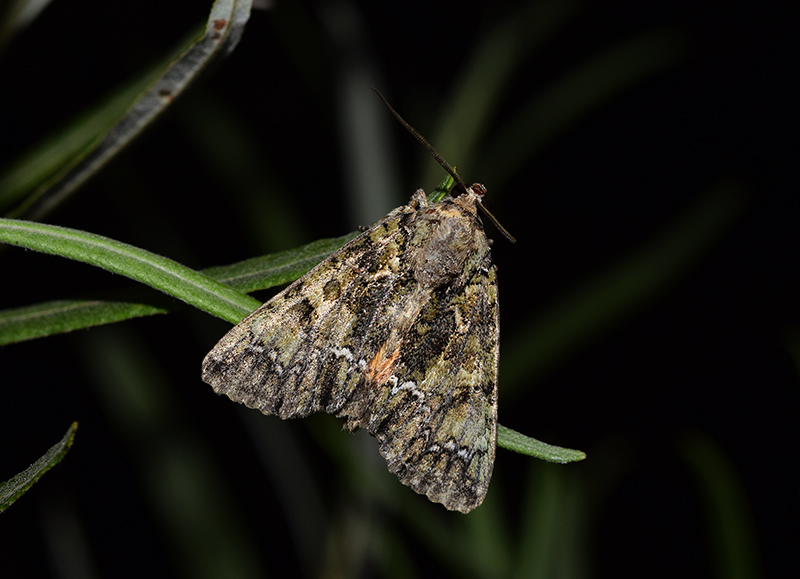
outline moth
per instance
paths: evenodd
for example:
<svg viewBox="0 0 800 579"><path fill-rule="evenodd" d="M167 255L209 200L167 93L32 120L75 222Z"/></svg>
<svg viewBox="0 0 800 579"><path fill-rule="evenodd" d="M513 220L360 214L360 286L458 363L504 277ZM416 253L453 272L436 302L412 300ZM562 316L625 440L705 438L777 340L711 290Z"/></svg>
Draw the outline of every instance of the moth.
<svg viewBox="0 0 800 579"><path fill-rule="evenodd" d="M344 427L351 432L361 427L376 437L390 471L404 484L449 509L468 513L483 502L491 479L496 449L499 315L496 270L478 211L485 187L477 183L468 188L456 173L411 126L406 123L378 93L394 116L421 141L457 182L462 194L430 204L422 188L416 191L408 204L397 208L249 315L223 337L204 359L202 377L216 392L267 414L289 420L322 411L345 419Z"/></svg>

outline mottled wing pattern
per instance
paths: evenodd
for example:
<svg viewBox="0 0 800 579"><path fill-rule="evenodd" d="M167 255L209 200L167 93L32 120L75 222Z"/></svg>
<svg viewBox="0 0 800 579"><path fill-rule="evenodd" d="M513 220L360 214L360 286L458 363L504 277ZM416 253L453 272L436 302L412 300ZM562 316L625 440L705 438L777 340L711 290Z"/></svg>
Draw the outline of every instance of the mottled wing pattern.
<svg viewBox="0 0 800 579"><path fill-rule="evenodd" d="M287 418L303 417L318 411L336 414L363 380L363 371L358 366L359 361L369 357L390 332L390 319L383 310L403 291L403 279L414 274L403 270L399 259L408 240L408 228L413 222L416 214L413 200L410 205L400 207L324 261L251 314L233 329L209 352L203 363L203 379L219 393L265 413Z"/></svg>
<svg viewBox="0 0 800 579"><path fill-rule="evenodd" d="M434 291L404 340L397 365L374 404L372 413L363 419L363 426L379 440L381 454L386 458L389 468L406 485L453 510L468 512L481 504L488 489L495 457L497 413L498 328L499 318L495 269L488 254L488 250L475 269L468 270L457 282Z"/></svg>

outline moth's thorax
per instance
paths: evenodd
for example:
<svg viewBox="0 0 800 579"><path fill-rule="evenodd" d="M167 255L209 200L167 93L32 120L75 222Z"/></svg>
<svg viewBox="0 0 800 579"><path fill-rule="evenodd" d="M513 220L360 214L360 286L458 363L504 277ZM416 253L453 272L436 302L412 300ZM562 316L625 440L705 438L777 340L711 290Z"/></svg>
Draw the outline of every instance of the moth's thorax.
<svg viewBox="0 0 800 579"><path fill-rule="evenodd" d="M476 214L476 199L482 194L474 191L474 185L465 193L455 199L450 199L430 205L420 210L415 223L415 231L410 244L412 249L411 256L416 279L423 288L431 289L450 282L462 273L466 259L480 247L485 235Z"/></svg>

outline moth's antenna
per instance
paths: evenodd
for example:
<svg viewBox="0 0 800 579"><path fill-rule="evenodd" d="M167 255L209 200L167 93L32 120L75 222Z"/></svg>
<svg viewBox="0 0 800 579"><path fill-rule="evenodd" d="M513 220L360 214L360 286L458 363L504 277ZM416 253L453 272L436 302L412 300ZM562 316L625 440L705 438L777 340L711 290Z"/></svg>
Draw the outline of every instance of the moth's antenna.
<svg viewBox="0 0 800 579"><path fill-rule="evenodd" d="M428 151L433 157L454 179L463 192L467 192L467 187L464 182L453 167L447 163L419 132L401 117L392 107L381 93L373 87L372 89L381 99L388 109L393 115ZM493 224L511 243L515 243L516 239L501 225L494 215L490 213L480 201L477 201L477 205Z"/></svg>
<svg viewBox="0 0 800 579"><path fill-rule="evenodd" d="M402 118L391 106L382 94L378 90L373 87L372 89L381 99L385 105L392 114L428 151L433 157L453 178L462 190L466 191L467 187L454 168L446 162L418 131Z"/></svg>
<svg viewBox="0 0 800 579"><path fill-rule="evenodd" d="M487 216L492 223L501 233L506 239L512 243L516 243L516 239L504 228L493 214L479 201L477 201L477 204L485 215Z"/></svg>

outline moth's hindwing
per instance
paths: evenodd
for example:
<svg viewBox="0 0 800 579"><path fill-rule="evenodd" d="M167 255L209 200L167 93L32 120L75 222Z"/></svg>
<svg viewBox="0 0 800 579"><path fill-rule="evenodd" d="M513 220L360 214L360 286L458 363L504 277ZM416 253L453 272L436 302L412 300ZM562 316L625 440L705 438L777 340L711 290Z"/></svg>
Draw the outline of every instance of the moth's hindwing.
<svg viewBox="0 0 800 579"><path fill-rule="evenodd" d="M483 501L491 476L495 454L497 411L498 313L496 274L489 252L489 244L475 211L475 196L471 194L429 205L420 189L409 204L395 210L247 317L221 340L203 361L203 377L215 390L264 413L292 419L321 411L345 418L347 429L366 428L380 442L380 451L402 483L455 511L469 512Z"/></svg>

